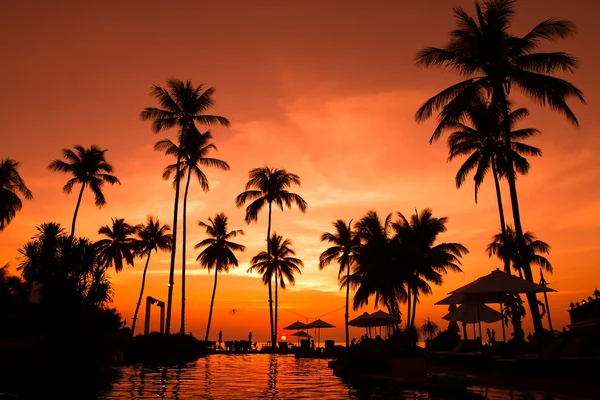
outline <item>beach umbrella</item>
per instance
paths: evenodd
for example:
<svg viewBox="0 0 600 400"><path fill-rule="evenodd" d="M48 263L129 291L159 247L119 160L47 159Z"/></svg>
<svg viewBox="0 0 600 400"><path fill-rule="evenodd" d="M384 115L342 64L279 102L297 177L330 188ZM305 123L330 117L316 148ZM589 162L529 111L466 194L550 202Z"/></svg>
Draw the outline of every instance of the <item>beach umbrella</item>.
<svg viewBox="0 0 600 400"><path fill-rule="evenodd" d="M464 304L451 311L442 318L448 321L451 321L467 323L475 323L480 322L492 323L500 321L502 319L502 315L497 311L483 304L475 304L472 303L468 304Z"/></svg>
<svg viewBox="0 0 600 400"><path fill-rule="evenodd" d="M365 321L362 321L370 315L368 312L364 312L363 314L353 319L348 322L348 325L356 327L368 327L368 326Z"/></svg>
<svg viewBox="0 0 600 400"><path fill-rule="evenodd" d="M398 324L401 322L400 318L394 316L380 310L371 314L365 313L349 322L349 325L359 327L363 327L367 328L388 326Z"/></svg>
<svg viewBox="0 0 600 400"><path fill-rule="evenodd" d="M307 329L307 325L297 320L297 321L283 328L285 330L297 330L299 334L300 330ZM298 344L300 343L299 340L300 340L300 336L298 336Z"/></svg>
<svg viewBox="0 0 600 400"><path fill-rule="evenodd" d="M304 331L299 331L299 332L289 335L292 336L297 336L303 338L312 338L312 336L306 332Z"/></svg>
<svg viewBox="0 0 600 400"><path fill-rule="evenodd" d="M320 329L323 328L332 328L336 327L320 319L318 319L306 325L307 328L316 328L318 331L318 343L317 341L319 347L320 344Z"/></svg>

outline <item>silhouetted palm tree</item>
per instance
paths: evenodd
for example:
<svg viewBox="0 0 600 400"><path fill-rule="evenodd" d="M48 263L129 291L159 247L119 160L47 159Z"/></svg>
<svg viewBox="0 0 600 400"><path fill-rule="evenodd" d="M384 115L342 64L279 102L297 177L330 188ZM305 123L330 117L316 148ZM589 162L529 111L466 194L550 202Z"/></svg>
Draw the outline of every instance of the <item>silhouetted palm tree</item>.
<svg viewBox="0 0 600 400"><path fill-rule="evenodd" d="M101 150L98 146L92 145L87 149L80 145L75 145L74 150L68 149L63 149L63 157L66 161L57 159L51 162L48 167L50 170L68 173L74 176L63 186L63 191L67 194L71 193L72 189L75 184L81 184L81 187L76 206L73 218L70 237L74 237L76 219L84 190L87 186L91 189L95 197L95 203L97 207L102 207L107 203L102 190L104 183L108 183L112 185L120 183L119 179L112 175L113 169L112 165L107 162L105 158L105 154L107 150Z"/></svg>
<svg viewBox="0 0 600 400"><path fill-rule="evenodd" d="M99 262L106 267L114 267L116 272L121 272L123 268L123 260L128 265L133 266L135 254L135 240L133 236L135 233L135 227L125 222L124 218L112 218L112 226L105 225L99 229L98 233L107 237L107 239L101 239L96 242L98 252Z"/></svg>
<svg viewBox="0 0 600 400"><path fill-rule="evenodd" d="M526 108L517 109L509 114L511 129L511 145L508 155L499 130L500 123L493 108L487 101L480 96L466 112L465 117L470 123L470 127L459 121L445 124L446 128L453 131L448 138L449 153L448 162L459 156L468 156L456 175L456 187L460 188L471 171L475 170L474 180L475 184L475 202L477 202L478 189L491 168L494 180L502 234L506 234L503 206L499 181L500 177L505 175L506 164L508 159L512 160L515 170L523 175L529 172L530 165L525 156L542 156L541 149L517 141L528 138L540 132L535 128L527 128L515 130L516 123L530 114ZM510 264L505 262L504 270L510 274Z"/></svg>
<svg viewBox="0 0 600 400"><path fill-rule="evenodd" d="M574 72L579 63L575 57L563 52L535 53L543 40L555 41L575 34L575 25L570 21L551 18L541 22L522 38L512 34L509 30L514 11L514 0L487 0L482 8L476 1L476 18L472 17L461 8L453 9L458 26L450 35L450 42L443 48L428 47L420 51L417 56L417 64L426 67L434 66L451 68L466 79L442 91L427 101L416 113L416 121L422 121L430 117L434 111L440 110L440 121L457 121L468 110L472 100L482 93L487 93L503 123L501 129L506 148L510 148L509 95L513 85L539 104L549 107L564 114L570 122L578 126L578 121L566 102L569 97L574 97L585 103L582 92L566 80L552 76L558 72ZM506 177L509 185L517 242L520 248L525 248L513 168L507 168ZM535 294L530 294L528 299L536 333L542 334L542 326ZM523 260L523 271L527 280L534 281L530 266ZM430 141L436 140L444 128L442 123L434 133Z"/></svg>
<svg viewBox="0 0 600 400"><path fill-rule="evenodd" d="M238 261L233 251L245 251L245 246L229 241L234 237L244 234L243 230L238 230L228 231L228 219L224 213L218 213L214 218L209 218L207 223L199 221L199 226L206 228L206 233L209 237L195 245L194 249L204 248L197 258L202 268L206 268L210 274L211 269L215 269L215 278L205 338L208 341L210 330L215 296L217 285L217 280L219 272L228 272L230 268L238 266Z"/></svg>
<svg viewBox="0 0 600 400"><path fill-rule="evenodd" d="M19 194L21 194L25 199L30 200L33 198L32 192L26 186L18 171L19 163L11 159L8 158L0 160L0 231L2 231L12 220L16 215L16 213L22 209L22 203Z"/></svg>
<svg viewBox="0 0 600 400"><path fill-rule="evenodd" d="M214 105L213 95L216 90L212 87L204 90L203 85L195 86L189 80L185 82L177 79L168 79L166 89L154 84L149 94L157 100L161 108L151 107L146 107L141 113L142 120L152 120L152 128L155 133L175 127L179 129L178 138L180 149L189 130L198 131L195 127L196 122L209 125L217 123L223 126L229 126L229 122L225 117L203 114ZM174 279L176 247L179 193L180 187L180 175L176 173L173 227L173 243L170 266L165 330L166 334L170 333L171 314ZM176 171L180 171L180 165L183 154L177 153Z"/></svg>
<svg viewBox="0 0 600 400"><path fill-rule="evenodd" d="M196 177L203 190L207 193L210 189L208 179L204 172L199 166L214 167L223 170L229 170L230 168L226 162L218 159L206 157L211 150L217 150L216 146L209 141L213 138L209 130L202 135L194 128L189 131L181 148L181 162L180 177L174 179L174 185L187 174L187 179L184 192L183 205L182 256L182 296L181 319L180 333L185 333L186 265L186 247L187 201L189 186L193 174ZM169 139L165 139L155 143L155 150L164 151L168 154L177 156L180 152L180 148ZM163 175L163 179L168 179L177 172L177 164L171 164L165 168Z"/></svg>
<svg viewBox="0 0 600 400"><path fill-rule="evenodd" d="M291 247L292 243L290 239L285 239L281 236L273 233L269 242L270 247L270 252L262 251L251 259L251 266L246 272L252 272L255 270L262 275L265 283L270 282L270 277L274 277L275 283L275 305L274 316L275 326L277 326L278 316L278 286L285 290L285 279L293 286L295 283L294 273L301 273L300 268L304 267L303 261L295 257L295 252ZM265 282L265 276L269 276L269 280Z"/></svg>
<svg viewBox="0 0 600 400"><path fill-rule="evenodd" d="M270 249L269 240L271 236L271 224L272 204L274 203L283 211L284 203L289 209L295 203L301 211L305 213L307 206L306 201L300 196L294 193L289 192L288 189L293 185L301 186L301 181L298 175L288 172L284 169L264 167L256 168L249 172L249 179L246 184L245 191L236 197L235 202L237 207L243 207L248 201L252 202L247 206L245 221L248 223L258 220L258 214L266 204L268 207L267 251L270 260ZM272 292L272 285L270 281L268 283L271 332L271 340L274 346L276 346L276 327L274 323Z"/></svg>
<svg viewBox="0 0 600 400"><path fill-rule="evenodd" d="M435 218L430 209L425 209L419 214L416 209L409 222L403 214L399 213L399 220L392 225L396 234L396 238L401 245L401 262L405 263L410 269L409 279L407 284L409 301L413 302L407 322L408 326L414 326L416 307L420 293L428 294L431 290L426 282L431 282L437 285L443 284L443 275L450 271L462 272L460 258L469 252L466 247L458 243L443 243L435 245L438 235L446 231L447 217Z"/></svg>
<svg viewBox="0 0 600 400"><path fill-rule="evenodd" d="M150 258L152 251L158 252L158 250L167 251L171 249L173 241L172 235L168 233L171 228L167 225L161 225L159 219L148 216L146 225L140 224L135 227L137 237L136 244L136 252L140 257L147 256L142 278L140 292L132 323L132 334L135 334L135 328L139 310L143 297L147 270L149 265Z"/></svg>
<svg viewBox="0 0 600 400"><path fill-rule="evenodd" d="M321 241L330 243L333 245L322 252L319 258L319 268L321 269L334 262L339 264L338 281L343 284L342 279L342 275L346 273L344 282L349 282L355 253L360 245L360 239L356 233L352 228L352 220L347 224L342 220L336 220L332 225L336 228L334 233L326 232L322 234ZM350 284L346 284L345 335L346 333L346 347L349 347L349 328L348 324L349 314L349 302Z"/></svg>
<svg viewBox="0 0 600 400"><path fill-rule="evenodd" d="M506 239L500 234L495 235L492 242L486 248L489 257L495 255L506 263L511 263L514 270L518 272L521 278L523 278L523 274L520 266L516 242L516 233L509 224L506 229ZM536 239L532 232L528 231L523 234L526 246L524 257L530 265L537 265L543 268L551 274L554 269L548 259L540 254L549 254L551 247L545 242Z"/></svg>
<svg viewBox="0 0 600 400"><path fill-rule="evenodd" d="M404 266L397 258L396 248L391 241L392 214L388 214L382 222L375 211L370 211L356 223L356 233L362 244L355 250L354 259L356 266L350 278L346 277L344 284L349 284L356 288L353 301L354 310L367 305L370 297L374 295L375 305L384 305L390 314L399 317L401 316L399 304L407 300L406 283L406 271Z"/></svg>
<svg viewBox="0 0 600 400"><path fill-rule="evenodd" d="M437 325L428 317L423 323L421 326L421 330L424 334L428 335L430 341L430 343L433 338L434 335L439 332L439 329Z"/></svg>

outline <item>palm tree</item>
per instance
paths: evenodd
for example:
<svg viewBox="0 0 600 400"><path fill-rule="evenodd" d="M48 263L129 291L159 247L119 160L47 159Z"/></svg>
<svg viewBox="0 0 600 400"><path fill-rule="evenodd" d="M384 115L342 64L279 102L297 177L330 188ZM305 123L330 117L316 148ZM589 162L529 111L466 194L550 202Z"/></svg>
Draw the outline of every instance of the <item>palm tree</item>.
<svg viewBox="0 0 600 400"><path fill-rule="evenodd" d="M136 243L136 252L140 257L147 256L146 262L143 273L140 292L132 323L132 334L135 334L136 323L140 306L142 301L147 271L152 251L158 252L158 250L167 251L171 249L173 243L173 239L172 235L168 233L171 228L167 225L161 225L159 219L154 220L153 216L148 216L146 225L140 224L135 227L137 238Z"/></svg>
<svg viewBox="0 0 600 400"><path fill-rule="evenodd" d="M117 273L122 271L123 267L123 260L128 265L133 266L135 254L135 239L132 237L135 233L135 227L125 222L124 218L112 218L112 227L107 225L103 226L99 229L98 233L107 237L107 239L100 239L95 243L97 247L99 260L101 264L107 267L114 267Z"/></svg>
<svg viewBox="0 0 600 400"><path fill-rule="evenodd" d="M245 251L245 246L230 241L231 239L244 234L243 230L238 230L228 231L228 219L224 213L218 213L214 218L209 218L207 223L199 221L198 225L202 227L206 228L206 234L210 237L200 242L195 245L194 249L204 248L197 258L202 268L206 268L210 274L211 269L215 268L215 278L205 338L208 341L210 331L214 302L216 291L218 274L222 272L229 272L230 267L238 267L238 261L233 251Z"/></svg>
<svg viewBox="0 0 600 400"><path fill-rule="evenodd" d="M460 259L463 255L468 253L468 249L460 243L442 243L435 245L438 235L446 231L447 217L435 218L430 209L424 209L421 213L415 212L408 221L404 214L398 213L400 219L392 225L396 234L396 238L400 244L402 261L407 264L410 271L408 283L408 299L412 301L412 311L409 304L410 315L406 323L410 326L414 326L417 305L420 293L428 294L432 291L427 282L431 282L437 285L443 284L443 275L449 271L462 272Z"/></svg>
<svg viewBox="0 0 600 400"><path fill-rule="evenodd" d="M392 224L392 214L388 214L382 222L375 211L370 211L356 223L356 234L360 241L360 245L355 250L353 260L355 264L354 271L351 276L344 279L344 284L353 286L356 290L353 301L354 310L367 305L370 297L374 296L375 305L385 306L389 313L397 317L401 316L399 304L407 300L406 284L406 271L403 265L398 262L396 255L396 247L392 242L391 230Z"/></svg>
<svg viewBox="0 0 600 400"><path fill-rule="evenodd" d="M304 267L303 261L295 257L295 252L291 247L292 243L290 239L285 239L274 232L269 241L270 248L270 252L262 251L251 259L251 267L246 271L250 273L255 270L264 277L262 281L271 282L271 277L274 277L275 283L275 303L274 322L277 327L278 315L278 287L286 288L285 279L293 286L295 283L294 273L301 273L300 268Z"/></svg>
<svg viewBox="0 0 600 400"><path fill-rule="evenodd" d="M102 191L105 182L112 185L120 183L119 179L110 173L114 172L112 165L107 162L105 158L106 149L102 150L97 145L92 145L87 149L80 145L75 145L74 150L68 149L62 149L63 157L66 161L56 159L49 164L48 168L53 171L58 171L71 174L73 177L64 185L63 190L66 194L71 193L72 189L75 184L81 184L81 187L76 206L72 222L71 232L70 236L74 237L76 218L85 187L89 187L94 194L95 198L95 205L100 208L106 204L106 200Z"/></svg>
<svg viewBox="0 0 600 400"><path fill-rule="evenodd" d="M421 330L424 334L428 335L430 343L432 342L433 336L434 335L439 332L439 329L437 325L428 317L423 323L421 326Z"/></svg>
<svg viewBox="0 0 600 400"><path fill-rule="evenodd" d="M514 270L518 272L521 278L523 278L523 274L518 255L516 243L516 233L509 224L506 229L506 236L499 234L495 235L492 242L486 248L489 257L495 255L506 263L511 264ZM527 261L529 265L538 265L550 273L553 273L553 268L549 260L541 254L549 254L551 249L550 245L536 238L532 232L528 231L524 235L525 244L526 244L524 257Z"/></svg>
<svg viewBox="0 0 600 400"><path fill-rule="evenodd" d="M141 113L142 120L152 120L152 128L155 133L175 127L179 129L179 147L180 149L189 130L196 130L195 123L211 125L217 123L223 126L229 126L229 122L225 117L204 114L214 103L213 96L215 91L212 87L204 90L202 85L194 86L190 80L184 82L177 79L168 79L166 89L154 84L149 94L157 100L161 108L153 107L146 107ZM168 290L166 318L166 334L170 333L171 314L176 252L176 246L180 174L175 174L175 192L173 226L173 243L171 255ZM176 171L180 171L180 165L183 154L177 153Z"/></svg>
<svg viewBox="0 0 600 400"><path fill-rule="evenodd" d="M249 179L246 184L245 191L236 197L235 202L238 208L244 206L248 200L252 202L247 206L245 220L247 224L258 220L258 214L266 204L268 207L267 250L268 259L270 260L270 249L269 240L271 236L271 224L272 204L274 203L283 211L284 204L290 209L294 203L304 213L307 207L306 201L300 196L294 193L289 192L288 189L293 185L301 186L301 181L298 175L288 172L284 169L273 168L265 167L252 169L249 173ZM272 286L270 281L268 282L269 296L269 304L271 331L271 340L274 346L276 346L276 327L274 323L272 292Z"/></svg>
<svg viewBox="0 0 600 400"><path fill-rule="evenodd" d="M428 47L417 53L417 65L427 67L434 66L451 68L466 79L442 91L425 102L417 112L415 118L420 122L429 118L434 111L440 110L440 121L458 121L466 111L474 98L483 92L488 94L495 109L503 122L500 128L506 148L510 148L509 95L513 84L523 93L541 105L548 106L565 115L568 120L577 126L578 122L574 114L567 104L567 98L574 97L585 103L582 92L568 81L552 76L558 72L574 72L580 63L576 58L564 52L535 53L544 39L551 41L572 36L575 32L575 25L570 21L551 18L543 21L522 37L511 34L509 30L514 12L514 0L486 0L483 8L476 2L476 18L472 17L461 8L454 8L458 28L451 32L449 42L444 48ZM520 249L525 247L515 182L515 174L513 168L507 168L506 175L509 185L517 242ZM529 294L528 299L536 333L541 334L543 328L535 294ZM522 261L523 272L527 280L533 281L533 275L527 261ZM444 129L443 124L439 124L429 142L436 140Z"/></svg>
<svg viewBox="0 0 600 400"><path fill-rule="evenodd" d="M342 220L337 220L332 224L335 228L335 233L326 232L322 234L321 241L330 243L333 245L322 252L319 258L319 268L321 270L331 263L337 263L340 267L338 274L338 281L343 284L341 277L345 274L345 281L349 283L354 256L360 244L360 239L356 233L352 228L352 220L347 224ZM349 347L349 327L348 323L349 317L349 302L350 284L346 284L345 335L346 333L346 347Z"/></svg>
<svg viewBox="0 0 600 400"><path fill-rule="evenodd" d="M30 200L33 198L32 192L26 186L18 171L19 163L11 159L7 158L0 161L0 231L2 231L12 220L16 215L16 213L22 209L22 203L18 194L21 194L25 199Z"/></svg>
<svg viewBox="0 0 600 400"><path fill-rule="evenodd" d="M499 123L493 108L481 95L477 98L466 112L465 117L470 123L470 127L459 121L446 123L446 129L454 130L448 138L449 153L448 162L459 156L468 156L456 175L455 179L457 188L461 187L469 173L475 169L474 181L475 185L475 200L477 204L477 197L480 186L490 169L494 178L502 235L506 235L506 226L499 180L501 176L505 176L506 160L511 159L516 171L524 175L529 172L530 165L525 156L541 156L542 152L539 148L527 145L516 140L528 138L540 132L535 128L514 129L517 122L530 114L526 108L517 109L509 114L511 129L511 142L509 154L505 154L505 149L499 129ZM510 263L506 262L504 268L506 272L510 274Z"/></svg>
<svg viewBox="0 0 600 400"><path fill-rule="evenodd" d="M173 183L176 186L177 180L183 178L187 173L187 179L184 192L183 205L182 256L182 296L181 319L180 333L185 333L185 315L186 251L187 199L192 174L196 177L204 192L208 192L210 188L207 176L200 168L200 166L213 167L223 170L229 170L230 168L226 162L218 159L206 157L211 150L217 150L216 146L209 141L213 138L209 130L202 135L194 128L189 130L181 149L182 158L179 178L176 177ZM155 143L155 149L161 151L177 156L180 152L180 148L169 139L165 139ZM163 179L169 179L173 173L174 176L178 168L176 164L171 164L165 168L163 175Z"/></svg>

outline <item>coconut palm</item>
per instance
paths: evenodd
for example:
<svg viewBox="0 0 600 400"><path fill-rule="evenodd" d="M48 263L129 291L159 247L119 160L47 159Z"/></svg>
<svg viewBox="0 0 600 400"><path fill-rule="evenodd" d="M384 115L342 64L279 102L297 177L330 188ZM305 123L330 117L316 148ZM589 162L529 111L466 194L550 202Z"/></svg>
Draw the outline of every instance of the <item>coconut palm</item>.
<svg viewBox="0 0 600 400"><path fill-rule="evenodd" d="M300 196L287 190L293 185L301 186L301 181L299 176L289 172L284 169L266 167L252 169L249 173L249 179L246 184L245 191L236 197L235 202L238 208L244 206L247 202L251 202L246 208L246 213L245 220L247 224L258 220L258 214L266 204L268 208L267 249L268 260L270 260L270 249L269 240L271 236L271 227L272 207L273 203L283 211L284 204L290 209L294 203L304 213L307 207L306 201ZM268 282L269 298L269 304L271 331L271 340L274 347L276 342L276 328L274 321L272 291L272 285L270 281Z"/></svg>
<svg viewBox="0 0 600 400"><path fill-rule="evenodd" d="M274 323L277 327L278 315L278 287L286 288L285 279L293 286L295 283L294 273L301 273L300 268L304 267L303 261L295 257L295 252L291 247L292 243L290 239L285 239L274 232L270 239L269 244L271 248L269 252L262 251L251 259L251 266L246 272L252 272L255 270L263 276L263 282L270 282L272 277L275 281L275 300Z"/></svg>
<svg viewBox="0 0 600 400"><path fill-rule="evenodd" d="M493 241L486 248L489 257L495 255L506 263L511 263L514 270L518 272L521 278L523 278L522 268L520 267L516 241L516 233L509 224L506 229L506 234L505 238L502 234L497 234L493 237ZM547 243L537 239L532 232L528 231L523 234L526 246L524 257L527 261L529 265L538 265L550 273L553 273L553 268L549 260L541 254L549 254L551 247Z"/></svg>
<svg viewBox="0 0 600 400"><path fill-rule="evenodd" d="M429 337L429 338L430 343L433 338L433 336L439 332L439 328L435 322L431 321L429 317L428 316L421 326L421 331Z"/></svg>
<svg viewBox="0 0 600 400"><path fill-rule="evenodd" d="M105 225L100 228L98 233L107 237L106 239L101 239L96 242L98 252L99 262L106 267L114 267L116 272L121 272L123 268L123 261L130 266L134 266L135 248L135 240L133 236L135 233L135 227L125 222L124 218L112 218L112 226Z"/></svg>
<svg viewBox="0 0 600 400"><path fill-rule="evenodd" d="M466 112L465 119L469 121L471 126L466 125L459 121L447 123L445 128L453 131L448 138L449 154L448 161L452 161L455 157L467 156L467 158L457 173L455 179L457 188L461 187L469 173L474 170L475 196L475 202L477 202L478 191L487 173L491 170L495 186L502 234L506 235L503 205L499 181L500 177L505 175L506 160L512 160L515 170L519 173L524 175L529 172L530 165L525 156L541 156L542 152L539 148L528 145L519 141L533 136L539 133L538 129L531 128L515 129L516 123L529 115L528 109L522 108L512 111L509 115L511 130L511 144L507 154L500 132L498 119L493 107L480 95ZM510 274L510 262L506 262L504 268L506 272Z"/></svg>
<svg viewBox="0 0 600 400"><path fill-rule="evenodd" d="M80 145L75 145L74 150L68 149L62 149L63 157L66 161L56 159L49 164L48 168L53 171L58 171L71 174L73 177L63 186L63 190L66 194L70 194L75 184L81 184L81 188L79 194L72 222L71 232L70 236L74 237L76 219L84 190L87 186L94 193L95 199L95 205L100 208L106 204L106 200L102 191L105 182L111 185L120 184L119 179L110 173L114 172L112 165L107 162L105 158L105 154L108 150L102 150L97 145L92 145L87 149Z"/></svg>
<svg viewBox="0 0 600 400"><path fill-rule="evenodd" d="M215 89L211 87L205 90L202 85L194 86L190 80L184 82L177 79L168 79L166 89L155 84L149 94L158 101L160 108L154 107L146 107L141 113L142 120L152 120L152 128L155 133L177 127L179 147L181 148L187 133L191 130L197 131L195 123L210 125L218 123L223 126L229 126L229 121L224 117L204 114L208 109L214 105L213 97ZM166 334L170 333L171 314L176 252L176 247L180 174L175 174L175 197L173 211L173 242L170 265L166 318ZM183 154L177 153L176 171L180 171L180 165Z"/></svg>
<svg viewBox="0 0 600 400"><path fill-rule="evenodd" d="M214 302L216 291L218 274L222 272L229 272L229 269L238 266L238 261L234 253L236 251L245 251L245 246L232 242L231 239L244 234L243 230L238 230L228 231L228 219L224 213L218 213L214 218L209 218L207 223L199 221L198 225L202 227L206 228L206 233L209 237L195 245L195 249L204 248L197 258L200 263L201 267L207 269L210 274L211 269L215 269L215 278L206 331L205 340L208 340L210 331Z"/></svg>
<svg viewBox="0 0 600 400"><path fill-rule="evenodd" d="M206 157L211 150L217 151L216 146L210 142L212 138L210 131L201 134L194 128L189 130L181 149L182 159L179 178L176 177L173 184L176 185L178 179L181 179L187 175L187 179L184 192L183 202L182 257L182 296L181 319L180 333L185 333L186 267L186 248L187 200L192 174L197 179L203 191L208 192L210 188L208 179L204 172L199 166L214 167L223 170L229 170L230 168L226 162L215 158ZM180 151L180 147L168 139L163 139L155 144L155 150L163 151L169 154L177 156ZM177 170L177 164L171 164L164 169L163 176L164 179L169 179Z"/></svg>
<svg viewBox="0 0 600 400"><path fill-rule="evenodd" d="M354 295L353 304L354 310L367 305L373 295L375 304L386 307L388 313L397 317L401 316L399 305L407 300L406 283L407 276L405 267L397 258L396 246L392 242L392 214L388 214L382 222L377 213L370 211L356 223L356 233L361 243L355 250L354 258L355 267L351 276L345 278L344 284L353 286L356 290Z"/></svg>
<svg viewBox="0 0 600 400"><path fill-rule="evenodd" d="M435 244L439 234L446 231L447 217L434 218L430 209L424 209L420 214L415 210L409 221L402 213L398 213L399 220L392 225L401 248L402 261L407 265L410 270L409 278L407 284L409 301L413 302L407 322L408 326L414 326L417 305L420 293L429 294L431 290L427 281L440 286L443 282L443 276L449 271L462 272L460 259L463 255L468 253L468 249L460 243L445 243Z"/></svg>
<svg viewBox="0 0 600 400"><path fill-rule="evenodd" d="M418 122L428 119L434 111L440 111L440 123L434 132L430 141L437 140L444 128L444 121L458 121L479 94L487 92L496 111L504 122L500 128L506 148L510 148L509 95L513 86L542 106L548 106L564 115L573 124L578 125L578 121L567 103L567 99L573 97L585 103L582 92L570 82L552 75L557 73L574 72L579 64L576 58L564 52L536 52L543 40L553 41L572 36L576 30L573 22L553 18L542 21L523 37L510 34L509 30L514 12L515 0L488 0L483 3L483 8L476 2L476 16L472 17L460 7L454 9L457 27L450 35L450 42L444 48L428 47L417 53L417 65L426 67L435 66L453 69L465 79L439 93L425 102L414 115ZM509 186L517 242L520 248L525 247L515 182L515 174L513 168L507 168L506 175ZM528 299L536 333L542 334L542 326L535 294L529 294ZM522 261L523 272L527 280L533 281L533 275L527 261Z"/></svg>
<svg viewBox="0 0 600 400"><path fill-rule="evenodd" d="M16 213L22 209L22 203L19 194L29 201L33 198L32 192L26 186L18 171L19 163L11 159L7 158L0 161L0 231L2 231L12 220L16 215Z"/></svg>
<svg viewBox="0 0 600 400"><path fill-rule="evenodd" d="M360 239L352 227L352 220L347 224L342 220L336 220L333 224L335 231L334 233L324 232L321 237L321 241L330 243L333 245L322 252L319 258L319 268L321 270L330 264L335 263L339 264L338 281L343 285L342 278L345 273L345 282L349 282L355 253L360 245ZM348 323L349 317L349 303L350 283L345 285L346 291L345 332L346 336L346 347L349 347L349 327Z"/></svg>
<svg viewBox="0 0 600 400"><path fill-rule="evenodd" d="M145 266L143 271L140 292L132 322L132 334L135 334L135 328L139 310L143 296L147 271L152 251L158 252L158 250L167 251L171 249L173 241L173 237L169 232L171 228L167 225L161 225L158 218L154 219L152 216L148 216L146 224L140 224L135 227L137 238L135 243L136 247L136 254L141 257L147 256Z"/></svg>

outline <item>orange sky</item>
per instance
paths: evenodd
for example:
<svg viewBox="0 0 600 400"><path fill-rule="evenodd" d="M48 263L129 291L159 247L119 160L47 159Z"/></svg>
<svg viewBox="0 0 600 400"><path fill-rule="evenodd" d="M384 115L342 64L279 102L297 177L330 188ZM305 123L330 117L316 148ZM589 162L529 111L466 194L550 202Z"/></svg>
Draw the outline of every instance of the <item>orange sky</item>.
<svg viewBox="0 0 600 400"><path fill-rule="evenodd" d="M0 263L16 263L17 249L33 235L35 225L53 220L69 227L77 194L64 195L61 189L68 176L45 169L64 147L95 144L110 150L107 155L123 185L106 189L107 206L95 209L91 193L85 193L79 215L77 233L97 239L97 229L117 216L134 223L142 223L148 213L171 225L173 193L170 183L160 179L163 166L173 161L152 150L153 142L176 133L152 135L149 124L138 119L140 110L155 103L148 95L150 86L173 76L217 88L215 113L230 118L232 127L212 129L220 158L231 164L231 172L207 170L212 190L206 194L193 185L189 198L188 264L188 328L200 337L204 334L213 279L195 263L193 245L205 237L196 222L222 211L229 215L231 228L246 230L240 241L248 247L239 269L219 278L211 338L222 328L225 339L243 338L252 330L256 341L268 340L267 291L257 276L246 275L248 260L265 246L266 213L253 225L244 224L244 210L234 208L233 198L243 190L249 169L263 165L285 168L300 175L304 185L296 191L309 203L306 215L294 210L274 213L274 231L290 238L306 266L296 285L280 294L280 325L319 316L338 327L322 335L342 342L344 294L338 291L336 265L319 272L318 255L327 247L318 240L335 219L357 219L372 209L382 214L432 207L435 216L448 216L448 231L439 239L464 243L471 252L464 260L464 273L449 274L443 287L434 287L434 295L422 298L416 321L430 317L441 324L446 308L432 305L449 291L501 265L483 252L499 225L492 181L483 184L479 204L474 204L472 184L457 192L453 179L460 162L447 164L445 143L427 144L434 123L416 125L412 115L424 100L458 79L453 73L415 68L414 54L425 45L442 45L454 23L450 7L460 5L473 12L472 0L456 0L347 2L331 1L188 2L177 5L156 1L104 2L54 1L21 2L8 0L0 5L2 147L0 155L21 161L21 174L35 197L0 235ZM544 134L530 142L544 149L544 158L532 161L531 174L518 180L523 226L553 246L550 258L557 272L546 279L560 292L550 296L555 329L568 323L567 304L588 296L597 286L600 217L600 181L598 99L600 61L595 50L600 30L594 15L595 1L522 0L518 4L514 32L521 34L544 18L556 16L573 20L580 29L579 34L556 47L580 57L583 66L571 79L584 93L589 105L572 104L582 126L578 131L554 113L520 99L533 112L526 125L540 129ZM130 321L138 292L143 264L140 260L135 268L112 274L117 308ZM169 254L162 253L151 262L147 294L166 300ZM180 279L176 278L172 329L179 327Z"/></svg>

